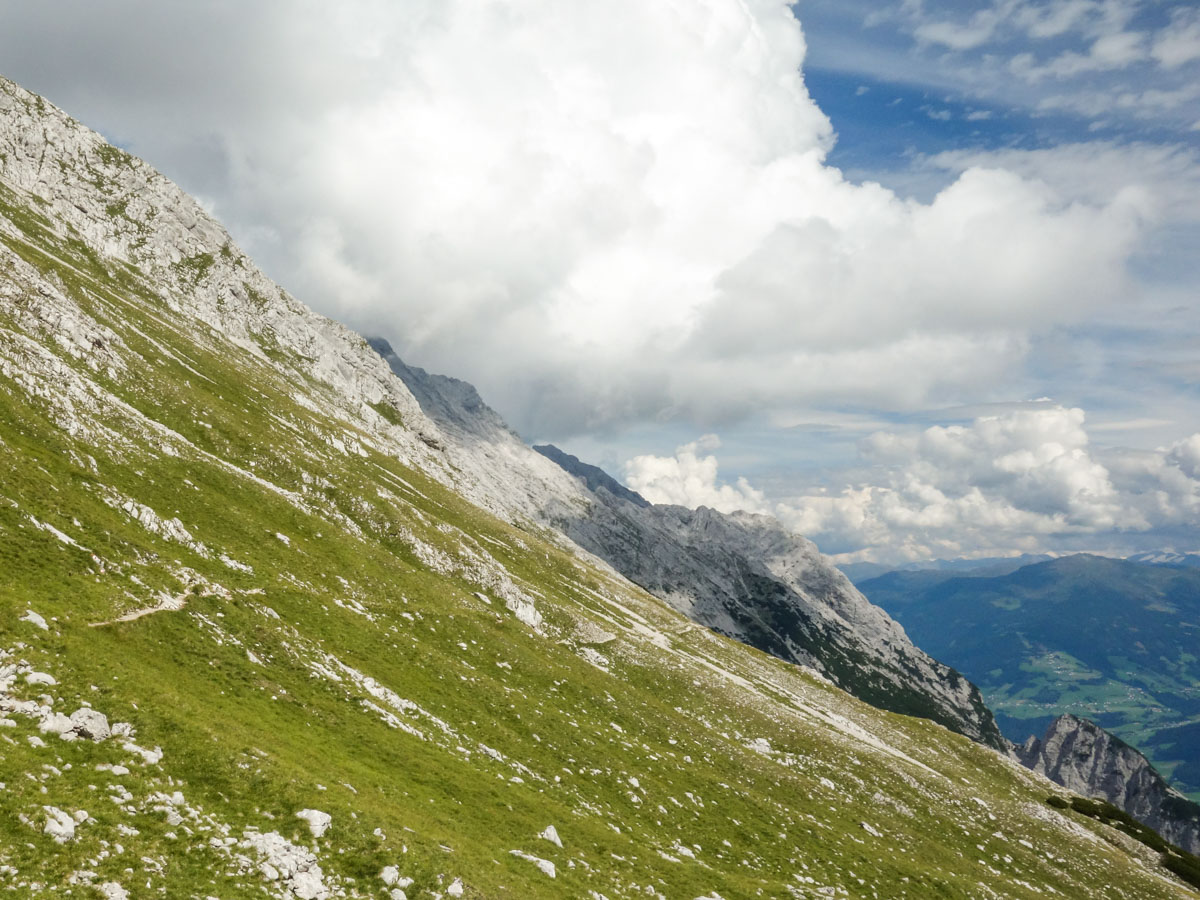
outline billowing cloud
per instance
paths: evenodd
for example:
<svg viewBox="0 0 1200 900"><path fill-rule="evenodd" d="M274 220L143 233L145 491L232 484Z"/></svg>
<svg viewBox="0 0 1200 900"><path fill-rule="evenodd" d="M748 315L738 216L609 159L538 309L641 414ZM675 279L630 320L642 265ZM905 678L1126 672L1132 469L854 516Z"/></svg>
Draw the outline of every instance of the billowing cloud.
<svg viewBox="0 0 1200 900"><path fill-rule="evenodd" d="M712 456L697 458L695 444L681 447L674 458L638 458L626 467L626 481L657 501L774 513L787 526L816 540L821 548L847 557L890 561L1079 547L1129 547L1129 536L1200 525L1200 434L1156 451L1097 452L1091 445L1082 410L1042 403L992 416L981 416L968 425L936 426L914 434L875 432L861 443L858 481L839 491L768 499L743 479L734 487L718 480L718 461Z"/></svg>
<svg viewBox="0 0 1200 900"><path fill-rule="evenodd" d="M40 3L5 12L0 44L18 79L27 68L38 87L74 110L98 109L98 124L204 195L256 255L301 298L363 330L384 333L409 360L468 378L527 435L554 438L637 422L685 420L711 426L764 410L816 404L893 408L993 397L1027 356L1034 335L1099 316L1113 303L1135 295L1128 264L1161 213L1161 199L1131 179L1082 198L996 163L967 166L924 204L875 185L850 183L826 161L834 133L802 81L805 35L783 0L616 0L603 4L549 0L443 0L395 5L378 2L214 4L182 10L128 0L103 7L79 1L47 10ZM47 43L96 49L88 79L47 68ZM1071 7L1039 27L1084 20ZM153 47L157 77L137 67Z"/></svg>
<svg viewBox="0 0 1200 900"><path fill-rule="evenodd" d="M705 506L727 513L739 510L762 513L771 511L762 492L754 489L745 478L739 478L735 485L718 483L718 463L715 456L700 454L720 447L719 437L710 434L678 448L673 457L639 456L632 459L625 466L625 480L628 486L653 503L678 505L694 508Z"/></svg>

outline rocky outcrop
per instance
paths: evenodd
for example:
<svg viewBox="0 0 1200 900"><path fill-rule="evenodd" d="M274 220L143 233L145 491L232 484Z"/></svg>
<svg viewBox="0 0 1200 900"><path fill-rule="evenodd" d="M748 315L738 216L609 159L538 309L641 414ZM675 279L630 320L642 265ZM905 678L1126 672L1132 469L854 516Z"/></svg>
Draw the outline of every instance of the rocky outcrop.
<svg viewBox="0 0 1200 900"><path fill-rule="evenodd" d="M637 505L603 489L593 493L594 501L582 515L568 507L548 510L550 520L570 538L697 623L773 655L816 670L853 695L880 708L930 719L998 750L1007 746L977 688L954 670L937 662L911 643L901 626L867 600L808 540L787 530L772 517L744 513L724 514L705 507L693 510L675 506Z"/></svg>
<svg viewBox="0 0 1200 900"><path fill-rule="evenodd" d="M1032 736L1015 751L1023 764L1076 794L1104 799L1155 830L1169 841L1194 854L1200 853L1200 806L1174 790L1141 753L1091 721L1065 714L1054 721L1040 740Z"/></svg>

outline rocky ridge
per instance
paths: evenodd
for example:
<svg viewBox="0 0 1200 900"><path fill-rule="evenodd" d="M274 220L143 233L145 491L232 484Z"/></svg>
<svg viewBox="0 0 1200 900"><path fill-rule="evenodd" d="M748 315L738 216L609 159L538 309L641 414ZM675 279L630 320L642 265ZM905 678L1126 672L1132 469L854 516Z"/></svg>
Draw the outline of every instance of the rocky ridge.
<svg viewBox="0 0 1200 900"><path fill-rule="evenodd" d="M1080 796L1102 798L1155 830L1169 841L1192 853L1200 853L1200 806L1173 789L1137 750L1088 720L1066 714L1054 720L1041 739L1032 736L1016 750L1023 764Z"/></svg>

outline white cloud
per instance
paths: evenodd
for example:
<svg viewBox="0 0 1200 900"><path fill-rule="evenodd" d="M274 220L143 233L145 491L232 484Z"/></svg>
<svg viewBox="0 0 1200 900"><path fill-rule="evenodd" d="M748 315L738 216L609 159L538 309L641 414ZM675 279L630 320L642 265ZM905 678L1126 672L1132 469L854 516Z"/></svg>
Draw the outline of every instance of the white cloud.
<svg viewBox="0 0 1200 900"><path fill-rule="evenodd" d="M1174 69L1200 58L1200 11L1193 9L1177 9L1173 15L1171 26L1158 34L1151 52L1154 58L1166 69Z"/></svg>
<svg viewBox="0 0 1200 900"><path fill-rule="evenodd" d="M674 457L637 456L625 464L625 483L652 503L678 505L694 508L705 506L727 513L741 510L760 513L769 511L763 493L751 487L745 478L739 478L735 486L718 483L718 463L715 456L700 453L719 448L719 438L711 434L677 448Z"/></svg>
<svg viewBox="0 0 1200 900"><path fill-rule="evenodd" d="M838 401L892 408L993 397L1026 356L1033 337L1055 326L1090 320L1132 292L1128 263L1162 207L1132 173L1083 198L991 163L968 167L927 205L903 198L875 184L853 185L825 162L833 131L802 82L805 37L784 0L521 0L419 0L195 5L184 8L126 0L110 5L65 1L6 10L0 52L48 83L53 98L89 121L87 108L100 110L105 128L206 195L256 255L302 299L365 330L384 332L411 361L467 378L530 436L562 438L589 429L668 419L717 424L753 412ZM1028 5L1008 0L992 15L1006 20ZM98 45L106 49L70 70L81 53ZM1082 16L1064 9L1056 23Z"/></svg>
<svg viewBox="0 0 1200 900"><path fill-rule="evenodd" d="M697 457L696 445L681 447L674 458L641 457L626 468L627 483L655 501L774 513L787 526L815 540L823 549L851 558L870 558L887 561L1045 550L1071 541L1107 545L1126 535L1200 524L1200 433L1158 451L1097 452L1090 444L1083 411L1040 401L996 415L978 417L970 425L936 426L917 433L876 432L861 443L859 480L835 493L814 491L794 497L767 498L742 478L735 487L719 483L714 456Z"/></svg>
<svg viewBox="0 0 1200 900"><path fill-rule="evenodd" d="M928 158L926 164L957 174L980 168L994 168L1014 173L1026 180L1053 184L1060 195L1068 200L1094 205L1127 191L1135 191L1154 208L1153 219L1170 224L1200 222L1200 153L1181 145L1092 141L1062 144L1041 150L947 151Z"/></svg>

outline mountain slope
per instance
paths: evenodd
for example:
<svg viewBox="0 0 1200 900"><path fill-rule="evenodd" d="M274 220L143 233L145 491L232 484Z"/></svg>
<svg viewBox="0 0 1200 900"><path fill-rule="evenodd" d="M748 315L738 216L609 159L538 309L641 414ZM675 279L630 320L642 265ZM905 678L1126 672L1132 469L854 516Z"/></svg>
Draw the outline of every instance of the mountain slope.
<svg viewBox="0 0 1200 900"><path fill-rule="evenodd" d="M444 449L459 470L492 473L494 481L481 480L477 490L494 498L496 505L549 526L700 624L786 660L813 668L856 696L883 709L929 718L999 750L1007 746L978 690L964 678L919 650L883 611L871 605L808 541L788 532L773 519L652 505L620 486L600 470L548 446L534 453L466 383L406 365L383 340L374 343L448 441Z"/></svg>
<svg viewBox="0 0 1200 900"><path fill-rule="evenodd" d="M1200 792L1200 663L1194 650L1200 630L1200 570L1151 565L1079 554L1031 566L1001 577L930 579L927 573L895 573L863 583L864 592L896 617L923 648L960 669L980 686L1010 737L1015 739L1041 730L1060 713L1071 713L1088 717L1145 752L1157 768L1184 792Z"/></svg>
<svg viewBox="0 0 1200 900"><path fill-rule="evenodd" d="M274 288L198 206L142 163L114 149L42 100L0 79L0 782L0 870L15 896L291 898L374 897L1044 897L1160 898L1197 896L1162 868L1155 853L1096 821L1045 805L1046 781L930 722L880 712L794 667L698 627L518 512L575 481L548 461L539 481L495 488L518 464L493 447L459 448L367 345Z"/></svg>

